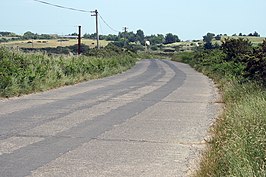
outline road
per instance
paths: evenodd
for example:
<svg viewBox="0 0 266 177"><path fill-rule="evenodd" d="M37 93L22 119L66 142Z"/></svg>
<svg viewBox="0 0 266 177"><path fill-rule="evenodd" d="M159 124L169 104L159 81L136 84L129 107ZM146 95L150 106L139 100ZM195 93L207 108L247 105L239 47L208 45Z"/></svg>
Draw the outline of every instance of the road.
<svg viewBox="0 0 266 177"><path fill-rule="evenodd" d="M185 64L162 60L142 60L132 69L124 73L103 79L90 81L45 92L9 99L0 99L0 177L20 177L24 176L39 177L68 177L123 177L132 176L137 177L141 176L160 177L189 176L195 169L201 152L205 146L204 139L208 137L208 130L219 110L219 104L214 103L217 99L217 92L212 81Z"/></svg>

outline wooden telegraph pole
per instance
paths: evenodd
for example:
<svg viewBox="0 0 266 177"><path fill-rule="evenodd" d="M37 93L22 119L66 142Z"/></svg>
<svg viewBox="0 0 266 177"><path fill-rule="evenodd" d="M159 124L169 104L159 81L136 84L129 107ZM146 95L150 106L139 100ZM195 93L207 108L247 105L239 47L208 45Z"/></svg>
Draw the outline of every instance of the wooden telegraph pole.
<svg viewBox="0 0 266 177"><path fill-rule="evenodd" d="M124 35L124 47L126 47L126 36L128 28L127 27L123 27Z"/></svg>
<svg viewBox="0 0 266 177"><path fill-rule="evenodd" d="M97 43L97 49L99 49L100 48L99 43L99 36L98 23L98 13L99 13L96 9L95 11L91 11L91 13L94 13L90 16L95 16L96 18L96 29Z"/></svg>
<svg viewBox="0 0 266 177"><path fill-rule="evenodd" d="M78 37L78 55L82 54L81 53L81 26L78 26L78 32L79 30Z"/></svg>

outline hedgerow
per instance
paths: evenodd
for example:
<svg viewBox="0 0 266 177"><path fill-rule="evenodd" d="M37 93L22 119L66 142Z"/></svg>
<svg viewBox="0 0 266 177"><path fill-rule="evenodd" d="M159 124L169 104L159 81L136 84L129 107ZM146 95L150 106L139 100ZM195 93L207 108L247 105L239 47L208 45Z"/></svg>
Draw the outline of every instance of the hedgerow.
<svg viewBox="0 0 266 177"><path fill-rule="evenodd" d="M78 57L76 56L56 55L49 55L42 53L27 53L10 50L6 48L0 48L0 96L3 97L17 96L30 93L46 90L53 88L75 83L93 78L103 77L121 72L133 66L136 61L136 55L124 52L118 53L114 52L111 54L107 55L107 53L100 57L83 55ZM108 48L103 50L109 50Z"/></svg>

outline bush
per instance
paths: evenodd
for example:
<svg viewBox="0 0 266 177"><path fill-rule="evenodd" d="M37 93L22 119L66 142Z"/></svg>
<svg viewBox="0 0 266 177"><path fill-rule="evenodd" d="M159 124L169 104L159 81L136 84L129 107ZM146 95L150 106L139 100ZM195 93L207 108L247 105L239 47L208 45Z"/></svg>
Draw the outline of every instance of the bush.
<svg viewBox="0 0 266 177"><path fill-rule="evenodd" d="M266 56L257 57L255 56L245 56L246 58L247 63L245 71L245 76L251 79L255 80L260 81L266 86Z"/></svg>
<svg viewBox="0 0 266 177"><path fill-rule="evenodd" d="M174 56L173 60L178 61L182 61L188 63L192 66L208 75L212 73L216 73L216 77L222 76L223 77L235 77L242 78L244 74L245 65L244 67L244 65L240 63L236 63L232 61L227 61L225 60L226 56L226 54L222 51L218 49L213 49L215 50L206 50L195 52L181 52Z"/></svg>
<svg viewBox="0 0 266 177"><path fill-rule="evenodd" d="M240 38L238 39L225 39L221 47L222 47L223 52L227 55L226 60L231 61L229 60L234 60L238 62L238 61L241 62L245 58L241 58L245 55L249 55L252 54L252 45L250 41L248 40L242 39L244 38Z"/></svg>
<svg viewBox="0 0 266 177"><path fill-rule="evenodd" d="M136 53L129 51L129 50L118 47L112 43L109 43L106 47L98 49L94 48L95 49L86 50L88 51L83 54L87 56L92 56L100 58L108 57L113 56L119 56L128 55L133 57L137 57Z"/></svg>
<svg viewBox="0 0 266 177"><path fill-rule="evenodd" d="M139 51L144 51L145 49L143 45L139 44L129 44L127 48L129 50L136 53Z"/></svg>
<svg viewBox="0 0 266 177"><path fill-rule="evenodd" d="M159 49L157 45L156 45L152 45L150 49L154 51L160 50Z"/></svg>
<svg viewBox="0 0 266 177"><path fill-rule="evenodd" d="M64 47L59 46L55 48L51 47L43 48L24 48L20 49L23 50L25 52L31 52L29 51L38 52L43 52L51 54L64 54L68 55L72 53L73 54L77 54L78 52L78 45L76 44L72 46L68 46ZM81 44L81 53L85 53L89 50L90 50L89 46L85 45L86 44Z"/></svg>
<svg viewBox="0 0 266 177"><path fill-rule="evenodd" d="M83 56L78 57L56 56L49 56L45 54L37 53L26 54L21 52L11 51L5 48L0 48L0 96L4 97L17 96L38 91L46 90L52 88L58 87L63 85L70 84L97 77L101 77L121 72L133 66L136 60L134 56L126 53L120 55L112 56L109 53L108 57L104 57L100 58Z"/></svg>
<svg viewBox="0 0 266 177"><path fill-rule="evenodd" d="M9 41L5 38L0 38L0 43L4 42L2 43L7 42Z"/></svg>

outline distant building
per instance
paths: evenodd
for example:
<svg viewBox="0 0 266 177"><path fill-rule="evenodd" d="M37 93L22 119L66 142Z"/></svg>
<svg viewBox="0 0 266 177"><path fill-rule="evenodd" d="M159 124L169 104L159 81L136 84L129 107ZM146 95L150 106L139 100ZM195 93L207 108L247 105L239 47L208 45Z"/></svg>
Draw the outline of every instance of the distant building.
<svg viewBox="0 0 266 177"><path fill-rule="evenodd" d="M145 41L145 46L150 46L151 45L150 41Z"/></svg>
<svg viewBox="0 0 266 177"><path fill-rule="evenodd" d="M60 36L60 38L64 38L73 39L78 39L78 36L68 35L63 35L65 36Z"/></svg>

